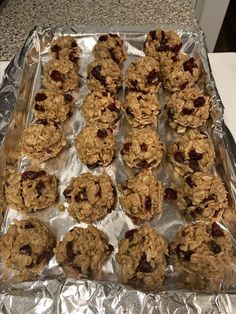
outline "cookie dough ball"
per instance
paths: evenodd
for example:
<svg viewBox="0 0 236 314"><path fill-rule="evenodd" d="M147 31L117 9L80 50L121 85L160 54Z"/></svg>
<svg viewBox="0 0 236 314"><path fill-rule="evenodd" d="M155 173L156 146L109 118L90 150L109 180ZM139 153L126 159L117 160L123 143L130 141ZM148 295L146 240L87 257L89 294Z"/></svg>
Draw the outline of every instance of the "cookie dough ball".
<svg viewBox="0 0 236 314"><path fill-rule="evenodd" d="M223 184L221 180L218 176L205 174L201 172L197 172L193 174L186 176L183 185L179 188L178 197L179 204L179 208L187 220L196 219L220 219L223 213L224 209L228 207L227 198L227 193Z"/></svg>
<svg viewBox="0 0 236 314"><path fill-rule="evenodd" d="M166 271L166 258L168 255L168 245L165 239L158 234L156 230L147 225L143 225L138 229L133 229L126 232L125 238L119 241L119 250L116 256L116 260L120 265L122 272L123 282L129 284L135 288L137 288L148 291L153 290L160 287L163 283Z"/></svg>
<svg viewBox="0 0 236 314"><path fill-rule="evenodd" d="M43 119L47 119L52 120L58 122L63 122L68 119L72 112L74 101L73 97L69 94L64 94L64 95L60 93L42 89L35 95L33 107L32 109L37 120Z"/></svg>
<svg viewBox="0 0 236 314"><path fill-rule="evenodd" d="M55 250L55 255L57 260L59 264L67 275L76 278L95 278L98 274L102 267L105 262L113 250L113 246L108 243L108 239L105 233L99 230L91 225L86 228L75 227L64 235L63 241L58 241Z"/></svg>
<svg viewBox="0 0 236 314"><path fill-rule="evenodd" d="M75 65L72 62L64 60L51 60L45 65L44 70L43 84L46 88L54 90L67 92L78 88L79 86L79 78L76 69Z"/></svg>
<svg viewBox="0 0 236 314"><path fill-rule="evenodd" d="M153 175L151 170L145 170L137 175L129 178L127 181L123 182L119 185L119 189L121 193L120 199L120 203L126 214L136 221L147 221L152 219L162 211L163 193L162 183L156 179Z"/></svg>
<svg viewBox="0 0 236 314"><path fill-rule="evenodd" d="M116 193L111 180L107 175L94 175L90 173L83 173L80 177L72 179L68 187L65 189L64 194L69 205L68 211L70 215L74 217L78 221L88 223L92 223L105 217L109 213L111 212L115 205L115 201Z"/></svg>
<svg viewBox="0 0 236 314"><path fill-rule="evenodd" d="M23 212L34 212L46 208L54 203L58 195L57 190L57 178L53 175L49 175L44 170L35 167L31 167L22 173L12 173L7 180L5 184L5 194L7 203L10 207Z"/></svg>
<svg viewBox="0 0 236 314"><path fill-rule="evenodd" d="M75 140L77 149L79 156L83 163L85 163L89 168L93 168L99 166L107 166L114 160L115 156L115 141L111 129L107 129L103 128L99 129L96 125L90 125L83 128Z"/></svg>
<svg viewBox="0 0 236 314"><path fill-rule="evenodd" d="M24 129L20 143L21 150L22 156L26 156L31 159L35 160L39 162L44 162L49 159L57 156L61 151L66 144L66 142L62 131L62 127L55 122L44 120L39 120L35 122L35 123Z"/></svg>
<svg viewBox="0 0 236 314"><path fill-rule="evenodd" d="M74 38L68 35L69 36L62 36L57 39L54 39L51 44L50 53L50 54L53 59L57 59L70 61L74 63L74 64L78 64L81 51L76 42Z"/></svg>
<svg viewBox="0 0 236 314"><path fill-rule="evenodd" d="M128 166L132 168L134 167L144 169L157 167L160 163L163 157L165 149L164 146L156 132L149 128L142 128L144 129L139 129L131 131L128 136L125 140L121 154L123 155L123 159Z"/></svg>
<svg viewBox="0 0 236 314"><path fill-rule="evenodd" d="M215 290L219 289L225 277L232 272L233 262L232 258L233 256L233 248L231 240L228 234L216 223L211 223L197 222L197 223L184 226L177 232L175 239L171 246L171 248L174 253L175 259L175 268L179 271L186 271L186 276L185 281L194 288L210 288L211 290Z"/></svg>
<svg viewBox="0 0 236 314"><path fill-rule="evenodd" d="M156 57L160 58L161 59L166 58L170 58L176 55L180 50L182 46L182 42L180 37L178 36L176 32L172 31L155 30L149 32L146 39L144 43L144 51L147 56Z"/></svg>
<svg viewBox="0 0 236 314"><path fill-rule="evenodd" d="M5 272L9 271L9 276L13 275L14 281L23 281L32 279L42 272L53 255L53 248L55 244L55 240L53 235L46 225L35 218L30 218L20 221L14 219L14 224L10 225L6 233L0 239L0 257L3 263L3 268Z"/></svg>
<svg viewBox="0 0 236 314"><path fill-rule="evenodd" d="M212 142L205 133L202 133L197 130L188 130L185 134L177 137L174 143L171 148L171 159L175 165L177 170L184 173L201 171L205 171L210 168L214 164L215 154L214 147Z"/></svg>
<svg viewBox="0 0 236 314"><path fill-rule="evenodd" d="M96 44L93 49L94 56L98 59L111 59L119 65L122 65L123 63L127 58L127 54L124 48L124 43L123 41L118 35L114 34L107 34L109 35L104 35L100 36Z"/></svg>
<svg viewBox="0 0 236 314"><path fill-rule="evenodd" d="M200 62L196 59L188 56L184 54L180 54L164 61L162 68L163 83L165 88L169 90L174 92L176 91L183 90L186 88L190 87L198 80L200 73Z"/></svg>
<svg viewBox="0 0 236 314"><path fill-rule="evenodd" d="M136 91L153 92L153 93L158 92L161 86L161 80L160 76L161 72L159 60L146 56L148 57L142 57L138 58L133 62L129 66L126 72L125 77L125 83L129 89Z"/></svg>
<svg viewBox="0 0 236 314"><path fill-rule="evenodd" d="M157 126L157 117L160 112L160 105L156 94L154 93L131 92L129 92L126 97L123 105L126 118L131 126L135 128L138 127L142 127L150 125Z"/></svg>
<svg viewBox="0 0 236 314"><path fill-rule="evenodd" d="M82 109L83 114L85 118L88 123L95 124L100 127L105 128L114 125L118 121L121 105L120 101L114 97L109 93L100 91L94 91L85 96Z"/></svg>
<svg viewBox="0 0 236 314"><path fill-rule="evenodd" d="M109 59L100 59L92 62L88 65L87 73L88 71L87 84L88 88L92 91L96 90L105 91L113 93L116 93L121 86L122 82L121 77L121 71L119 67L113 60Z"/></svg>
<svg viewBox="0 0 236 314"><path fill-rule="evenodd" d="M168 104L167 105L168 113L168 117L170 121L172 128L181 130L187 128L185 127L197 128L205 124L209 116L210 106L209 101L209 97L204 95L202 91L199 88L195 87L193 88L185 89L184 91L180 91L173 94L172 95Z"/></svg>

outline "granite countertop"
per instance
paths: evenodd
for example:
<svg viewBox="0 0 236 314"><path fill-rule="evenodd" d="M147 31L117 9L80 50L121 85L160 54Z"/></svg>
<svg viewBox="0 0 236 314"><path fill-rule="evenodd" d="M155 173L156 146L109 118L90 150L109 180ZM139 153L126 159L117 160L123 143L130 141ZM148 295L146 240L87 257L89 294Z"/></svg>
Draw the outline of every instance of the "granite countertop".
<svg viewBox="0 0 236 314"><path fill-rule="evenodd" d="M71 26L80 24L87 25L143 25L160 23L163 24L177 24L194 28L198 28L198 24L195 18L191 0L118 0L27 0L21 1L7 0L3 0L0 6L0 60L10 60L24 42L30 30L35 26L60 26L67 25Z"/></svg>

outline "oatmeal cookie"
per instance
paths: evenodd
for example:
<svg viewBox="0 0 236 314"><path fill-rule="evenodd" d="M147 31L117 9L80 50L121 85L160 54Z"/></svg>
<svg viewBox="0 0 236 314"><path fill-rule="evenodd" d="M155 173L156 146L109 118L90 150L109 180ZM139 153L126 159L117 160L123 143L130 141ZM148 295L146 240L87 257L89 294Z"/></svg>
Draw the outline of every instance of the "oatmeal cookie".
<svg viewBox="0 0 236 314"><path fill-rule="evenodd" d="M98 59L111 59L119 65L122 65L127 58L127 54L124 47L124 43L123 41L118 35L114 34L106 34L108 35L104 35L100 36L96 44L93 49L94 56Z"/></svg>
<svg viewBox="0 0 236 314"><path fill-rule="evenodd" d="M31 159L35 160L39 162L43 162L58 155L66 144L66 142L62 131L62 127L55 122L44 120L39 120L32 124L28 127L24 129L20 143L21 150L22 156L26 156Z"/></svg>
<svg viewBox="0 0 236 314"><path fill-rule="evenodd" d="M114 137L110 128L104 129L106 128L101 128L101 129L94 125L89 125L84 127L75 139L77 149L79 156L83 163L85 163L89 168L93 168L99 166L107 166L114 160L115 156L115 142Z"/></svg>
<svg viewBox="0 0 236 314"><path fill-rule="evenodd" d="M173 251L175 260L175 267L177 271L186 271L186 276L185 281L193 287L196 288L209 288L214 290L219 288L226 276L232 272L233 262L232 258L233 256L233 248L231 240L228 234L215 222L211 223L198 222L196 223L181 227L177 233L174 241L171 245L171 250Z"/></svg>
<svg viewBox="0 0 236 314"><path fill-rule="evenodd" d="M23 281L33 279L40 273L41 273L53 255L53 248L55 244L55 240L53 235L46 225L35 218L30 218L20 221L14 219L14 224L10 225L7 231L0 239L0 257L3 263L3 269L7 271L14 271L14 281Z"/></svg>
<svg viewBox="0 0 236 314"><path fill-rule="evenodd" d="M164 146L156 132L149 128L144 128L142 129L137 129L130 132L128 136L125 140L121 153L123 155L123 159L128 166L132 168L142 168L144 169L157 167L160 163L163 157L165 149Z"/></svg>
<svg viewBox="0 0 236 314"><path fill-rule="evenodd" d="M162 285L165 277L167 263L166 259L168 255L168 245L165 239L156 232L156 230L147 225L143 225L138 229L133 229L126 232L125 238L119 241L119 250L116 256L116 261L120 264L124 283L127 283L136 288L148 291L150 290L154 290Z"/></svg>
<svg viewBox="0 0 236 314"><path fill-rule="evenodd" d="M125 83L129 89L136 91L153 92L158 92L161 86L161 79L160 75L161 71L160 64L158 60L151 57L145 56L147 57L140 57L130 64L126 72L125 77Z"/></svg>
<svg viewBox="0 0 236 314"><path fill-rule="evenodd" d="M174 143L171 148L171 153L170 157L172 161L176 166L176 170L178 170L182 173L194 172L199 171L205 171L210 168L214 164L215 154L214 147L212 142L205 133L202 133L197 130L188 130L185 134L177 136Z"/></svg>
<svg viewBox="0 0 236 314"><path fill-rule="evenodd" d="M66 92L69 91L76 89L79 87L79 78L76 69L76 67L72 62L64 60L53 60L55 59L51 60L45 65L44 70L43 84L46 88L54 90Z"/></svg>
<svg viewBox="0 0 236 314"><path fill-rule="evenodd" d="M116 93L121 86L122 82L121 77L121 71L118 65L111 59L101 59L91 62L88 66L87 73L88 71L87 84L88 88L92 91L97 90L105 91L113 93Z"/></svg>
<svg viewBox="0 0 236 314"><path fill-rule="evenodd" d="M68 35L69 36L62 36L52 41L50 50L50 54L53 59L57 59L70 61L77 65L79 63L79 59L81 51L82 50L78 47L76 42L74 38Z"/></svg>
<svg viewBox="0 0 236 314"><path fill-rule="evenodd" d="M164 87L169 90L173 92L183 90L188 87L190 87L198 80L200 73L200 60L188 56L184 54L180 54L164 61L162 65L162 74Z"/></svg>
<svg viewBox="0 0 236 314"><path fill-rule="evenodd" d="M116 193L111 180L109 176L105 175L94 175L91 173L83 173L80 177L72 179L68 187L64 190L64 195L69 205L68 211L71 216L78 221L84 222L89 224L94 222L103 218L110 212L114 209L115 203Z"/></svg>
<svg viewBox="0 0 236 314"><path fill-rule="evenodd" d="M218 176L205 174L201 172L194 173L185 177L183 185L179 188L178 197L179 208L182 213L186 218L187 220L198 219L220 219L223 213L224 209L228 207L227 197L227 193L223 184L221 180Z"/></svg>
<svg viewBox="0 0 236 314"><path fill-rule="evenodd" d="M123 106L126 118L131 126L135 128L138 127L142 127L150 125L157 126L157 117L160 112L160 105L156 94L154 93L131 92L130 91L127 95Z"/></svg>
<svg viewBox="0 0 236 314"><path fill-rule="evenodd" d="M121 105L120 101L114 97L109 93L100 91L94 91L85 96L82 109L83 114L85 118L88 123L95 124L100 127L105 128L114 125L118 121Z"/></svg>
<svg viewBox="0 0 236 314"><path fill-rule="evenodd" d="M35 167L31 167L26 169L23 173L12 173L7 180L5 184L5 194L7 203L10 207L23 212L34 212L45 208L53 204L56 199L58 194L57 189L58 184L56 176L47 174L44 170Z"/></svg>
<svg viewBox="0 0 236 314"><path fill-rule="evenodd" d="M102 267L105 262L113 250L113 246L108 243L108 239L105 233L99 230L91 225L86 228L75 227L64 235L63 241L58 241L55 250L55 255L57 260L59 264L67 275L76 278L95 278L98 274Z"/></svg>
<svg viewBox="0 0 236 314"><path fill-rule="evenodd" d="M120 203L126 214L136 221L147 221L152 219L162 211L163 191L162 183L156 179L153 175L151 170L145 170L137 175L129 178L127 181L123 182L119 185L119 189L121 193L120 199Z"/></svg>
<svg viewBox="0 0 236 314"><path fill-rule="evenodd" d="M169 117L171 127L180 131L185 129L186 127L197 128L205 124L209 116L210 108L209 97L204 95L202 91L197 87L186 89L184 91L180 91L173 94L172 95L167 105L168 113L168 119Z"/></svg>
<svg viewBox="0 0 236 314"><path fill-rule="evenodd" d="M156 57L160 58L162 60L165 58L170 58L178 54L182 46L182 41L181 39L176 32L172 31L154 30L149 32L146 39L144 43L144 51L147 56Z"/></svg>
<svg viewBox="0 0 236 314"><path fill-rule="evenodd" d="M37 94L35 95L33 107L32 109L37 120L43 119L47 119L52 120L58 122L63 122L71 116L74 101L72 96L69 94L63 94L43 89L39 90Z"/></svg>

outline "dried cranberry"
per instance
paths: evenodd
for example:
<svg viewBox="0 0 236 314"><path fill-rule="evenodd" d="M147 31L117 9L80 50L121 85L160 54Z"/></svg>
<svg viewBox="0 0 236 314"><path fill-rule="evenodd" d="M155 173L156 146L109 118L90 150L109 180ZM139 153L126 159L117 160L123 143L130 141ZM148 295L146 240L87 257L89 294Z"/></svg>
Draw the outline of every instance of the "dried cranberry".
<svg viewBox="0 0 236 314"><path fill-rule="evenodd" d="M131 80L130 82L132 86L136 87L138 85L138 81L136 80Z"/></svg>
<svg viewBox="0 0 236 314"><path fill-rule="evenodd" d="M112 103L108 105L109 110L114 111L118 113L120 110L117 108L115 103Z"/></svg>
<svg viewBox="0 0 236 314"><path fill-rule="evenodd" d="M196 207L195 210L195 211L198 215L202 214L203 210L204 209L200 207Z"/></svg>
<svg viewBox="0 0 236 314"><path fill-rule="evenodd" d="M216 196L213 192L213 194L211 194L203 200L203 202L214 201L216 200Z"/></svg>
<svg viewBox="0 0 236 314"><path fill-rule="evenodd" d="M80 192L75 195L75 201L79 203L79 202L87 200L87 193L85 188L82 188Z"/></svg>
<svg viewBox="0 0 236 314"><path fill-rule="evenodd" d="M78 63L79 58L76 53L72 52L69 54L69 60L74 63Z"/></svg>
<svg viewBox="0 0 236 314"><path fill-rule="evenodd" d="M176 161L179 163L183 163L184 161L184 156L181 152L177 151L174 155L175 162Z"/></svg>
<svg viewBox="0 0 236 314"><path fill-rule="evenodd" d="M175 62L179 61L179 57L176 55L172 56L171 59Z"/></svg>
<svg viewBox="0 0 236 314"><path fill-rule="evenodd" d="M38 122L36 123L41 124L45 126L48 125L48 121L45 119L40 119L36 121Z"/></svg>
<svg viewBox="0 0 236 314"><path fill-rule="evenodd" d="M29 255L29 257L32 253L32 249L30 245L29 244L22 246L19 250L20 254Z"/></svg>
<svg viewBox="0 0 236 314"><path fill-rule="evenodd" d="M193 101L194 107L202 107L205 103L205 98L201 96L197 98Z"/></svg>
<svg viewBox="0 0 236 314"><path fill-rule="evenodd" d="M176 248L176 253L179 258L182 258L188 261L190 260L191 256L193 253L193 251L182 251L180 247L180 244L178 244Z"/></svg>
<svg viewBox="0 0 236 314"><path fill-rule="evenodd" d="M141 168L145 169L149 167L149 163L145 160L141 160L137 165L140 169Z"/></svg>
<svg viewBox="0 0 236 314"><path fill-rule="evenodd" d="M68 102L72 102L73 101L73 97L69 94L65 94L64 97L65 101Z"/></svg>
<svg viewBox="0 0 236 314"><path fill-rule="evenodd" d="M151 263L146 260L146 254L143 254L139 262L139 264L137 268L136 269L137 273L139 271L145 273L149 273L153 271L151 264Z"/></svg>
<svg viewBox="0 0 236 314"><path fill-rule="evenodd" d="M148 145L146 143L142 143L140 146L142 152L147 152L148 149Z"/></svg>
<svg viewBox="0 0 236 314"><path fill-rule="evenodd" d="M189 167L194 171L200 171L200 167L198 161L196 160L190 159L189 163Z"/></svg>
<svg viewBox="0 0 236 314"><path fill-rule="evenodd" d="M155 31L150 31L149 33L150 35L152 40L158 39L157 38L156 31L154 30Z"/></svg>
<svg viewBox="0 0 236 314"><path fill-rule="evenodd" d="M169 119L173 119L173 114L169 108L167 112L167 116Z"/></svg>
<svg viewBox="0 0 236 314"><path fill-rule="evenodd" d="M38 111L45 112L45 111L44 107L36 103L34 107L36 111Z"/></svg>
<svg viewBox="0 0 236 314"><path fill-rule="evenodd" d="M193 253L192 251L186 251L188 252L183 252L184 256L184 259L188 261L190 261L190 259Z"/></svg>
<svg viewBox="0 0 236 314"><path fill-rule="evenodd" d="M177 200L177 193L174 189L170 188L166 188L164 194L164 198L167 200Z"/></svg>
<svg viewBox="0 0 236 314"><path fill-rule="evenodd" d="M134 117L134 115L132 111L131 111L129 107L126 109L126 113L132 117Z"/></svg>
<svg viewBox="0 0 236 314"><path fill-rule="evenodd" d="M37 172L33 171L27 171L23 173L22 172L21 179L22 181L29 180L33 180L45 175L46 175L46 172L42 170Z"/></svg>
<svg viewBox="0 0 236 314"><path fill-rule="evenodd" d="M165 37L165 32L163 31L161 31L161 36L160 45L157 50L157 51L162 52L167 51L169 50L169 46L167 44L167 39Z"/></svg>
<svg viewBox="0 0 236 314"><path fill-rule="evenodd" d="M211 235L215 238L219 237L224 236L224 233L218 224L214 222L212 225L212 228Z"/></svg>
<svg viewBox="0 0 236 314"><path fill-rule="evenodd" d="M128 284L129 284L134 287L136 288L144 286L143 285L143 279L141 278L137 278L139 277L135 276L129 279L128 280Z"/></svg>
<svg viewBox="0 0 236 314"><path fill-rule="evenodd" d="M43 93L37 93L35 96L35 101L43 101L47 99L47 96Z"/></svg>
<svg viewBox="0 0 236 314"><path fill-rule="evenodd" d="M184 197L184 199L186 203L187 207L193 206L192 205L192 201L189 197L185 196L187 197Z"/></svg>
<svg viewBox="0 0 236 314"><path fill-rule="evenodd" d="M194 111L194 109L184 108L182 110L182 114L185 115L191 115Z"/></svg>
<svg viewBox="0 0 236 314"><path fill-rule="evenodd" d="M108 250L109 254L113 252L114 250L114 249L113 245L109 244L108 245Z"/></svg>
<svg viewBox="0 0 236 314"><path fill-rule="evenodd" d="M123 147L124 152L125 151L129 151L132 145L132 143L125 143Z"/></svg>
<svg viewBox="0 0 236 314"><path fill-rule="evenodd" d="M196 68L197 66L195 62L194 58L190 58L190 59L184 62L183 65L184 71L186 71L190 72L191 75L193 75L193 68Z"/></svg>
<svg viewBox="0 0 236 314"><path fill-rule="evenodd" d="M152 207L152 200L150 196L146 196L145 201L145 210L149 211Z"/></svg>
<svg viewBox="0 0 236 314"><path fill-rule="evenodd" d="M102 138L106 138L108 134L106 129L98 129L97 134L98 137L104 139Z"/></svg>
<svg viewBox="0 0 236 314"><path fill-rule="evenodd" d="M201 160L203 158L203 154L201 153L196 152L194 149L189 151L189 156L191 160Z"/></svg>
<svg viewBox="0 0 236 314"><path fill-rule="evenodd" d="M53 80L57 82L58 81L63 81L64 77L64 75L60 72L57 70L53 70L50 75L50 76Z"/></svg>
<svg viewBox="0 0 236 314"><path fill-rule="evenodd" d="M180 85L180 89L183 90L186 88L189 83L187 80L185 83L184 81L184 83Z"/></svg>
<svg viewBox="0 0 236 314"><path fill-rule="evenodd" d="M143 97L142 96L138 96L137 99L138 101L139 99L139 101L143 99Z"/></svg>
<svg viewBox="0 0 236 314"><path fill-rule="evenodd" d="M159 78L159 75L157 71L156 70L152 70L147 76L147 80L148 84L153 84L156 79L158 82Z"/></svg>
<svg viewBox="0 0 236 314"><path fill-rule="evenodd" d="M67 256L69 260L74 260L75 256L73 249L73 242L71 241L69 241L66 246L66 248Z"/></svg>
<svg viewBox="0 0 236 314"><path fill-rule="evenodd" d="M103 35L99 37L99 41L107 41L108 40L108 36L107 35Z"/></svg>
<svg viewBox="0 0 236 314"><path fill-rule="evenodd" d="M45 184L40 180L36 185L35 187L38 194L38 197L42 195L42 193L45 188Z"/></svg>
<svg viewBox="0 0 236 314"><path fill-rule="evenodd" d="M28 222L27 222L24 227L26 229L31 229L35 227L32 223Z"/></svg>
<svg viewBox="0 0 236 314"><path fill-rule="evenodd" d="M221 252L222 251L220 245L219 246L216 242L212 240L211 242L210 240L210 244L212 251L215 253L213 254L217 254Z"/></svg>
<svg viewBox="0 0 236 314"><path fill-rule="evenodd" d="M67 198L71 199L71 196L69 195L72 191L73 190L69 187L68 187L64 190L63 195L64 195L66 199Z"/></svg>
<svg viewBox="0 0 236 314"><path fill-rule="evenodd" d="M45 252L39 256L36 261L36 264L40 264L43 260L49 261L52 256L53 255L49 252Z"/></svg>
<svg viewBox="0 0 236 314"><path fill-rule="evenodd" d="M125 234L125 239L129 239L132 240L133 238L134 233L138 232L137 231L137 229L130 229L132 230L128 230Z"/></svg>
<svg viewBox="0 0 236 314"><path fill-rule="evenodd" d="M59 52L61 49L59 45L56 44L52 46L51 49L52 52Z"/></svg>
<svg viewBox="0 0 236 314"><path fill-rule="evenodd" d="M172 47L171 51L172 49L172 53L173 51L176 55L182 47L182 43L178 44L177 44L173 47Z"/></svg>
<svg viewBox="0 0 236 314"><path fill-rule="evenodd" d="M71 48L73 48L77 47L77 44L75 40L73 40L71 44Z"/></svg>
<svg viewBox="0 0 236 314"><path fill-rule="evenodd" d="M94 67L91 72L94 78L100 82L104 85L106 85L106 80L105 75L104 77L101 73L101 69L102 69L100 65L98 65Z"/></svg>
<svg viewBox="0 0 236 314"><path fill-rule="evenodd" d="M194 184L193 180L192 182L192 177L190 176L188 176L185 180L186 183L192 188L196 186L196 184Z"/></svg>
<svg viewBox="0 0 236 314"><path fill-rule="evenodd" d="M111 58L115 63L119 64L120 61L116 54L115 49L114 48L110 48L109 50L111 57Z"/></svg>

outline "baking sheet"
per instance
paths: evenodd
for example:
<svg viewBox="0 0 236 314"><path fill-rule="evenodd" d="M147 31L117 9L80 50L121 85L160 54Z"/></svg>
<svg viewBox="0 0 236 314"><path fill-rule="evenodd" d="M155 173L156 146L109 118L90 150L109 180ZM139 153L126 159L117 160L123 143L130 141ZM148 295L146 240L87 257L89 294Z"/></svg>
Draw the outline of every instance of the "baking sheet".
<svg viewBox="0 0 236 314"><path fill-rule="evenodd" d="M2 145L0 161L1 185L10 170L19 166L20 171L30 162L25 158L18 163L18 141L25 125L29 124L33 118L30 110L32 103L32 99L41 85L42 65L48 61L48 49L52 38L65 34L74 35L82 51L82 65L79 70L82 86L77 97L77 109L70 121L66 123L65 132L69 146L69 150L63 152L57 159L49 161L45 166L46 170L56 174L60 181L60 196L72 177L87 171L87 167L80 163L73 142L74 134L77 134L85 123L80 113L83 97L88 91L86 84L86 68L88 63L93 60L91 51L100 33L117 32L124 36L125 43L129 56L122 72L136 56L143 56L142 47L145 35L149 30L158 28L175 29L181 36L184 42L183 49L187 54L200 55L206 74L206 88L211 97L213 109L211 122L208 126L208 131L214 141L217 155L216 171L220 174L229 192L229 198L231 206L235 206L235 173L233 147L226 132L223 128L223 106L218 95L209 65L202 33L186 29L182 30L175 26L156 25L147 27L133 28L126 27L100 28L79 27L75 28L38 28L32 31L21 50L8 67L0 93L1 107L0 111L1 117L0 128L1 138L8 132ZM227 293L222 293L217 295L183 291L179 285L175 285L176 277L170 264L168 269L166 290L156 295L143 293L117 283L119 279L119 271L113 254L111 259L104 265L103 270L102 282L96 281L66 279L53 257L39 281L16 284L2 284L0 298L1 302L0 307L2 313L19 313L19 308L22 313L52 313L56 312L69 313L157 313L161 312L198 313L233 313L235 298L233 286ZM135 227L133 223L123 212L117 202L116 209L103 220L95 225L109 235L110 243L114 245L116 254L118 241L128 229ZM78 224L65 212L59 212L55 205L43 211L32 215L48 223L55 235L59 238L72 227L78 225L85 227L87 224ZM170 241L173 239L177 228L186 222L176 214L175 207L165 203L163 213L159 220L155 219L151 224L155 228ZM117 158L111 166L91 171L99 174L105 170L111 177L113 181L119 182L125 179L131 172L123 163L118 153L128 127L123 124L117 131ZM166 157L155 174L168 187L170 183L179 181L178 176L172 177L173 168ZM159 130L161 138L167 146L173 141L174 132L167 127L164 114L160 118ZM1 232L5 231L14 218L21 218L22 214L8 209L4 215ZM160 97L163 110L167 94L161 91ZM16 103L15 110L10 124L10 115ZM1 196L3 210L5 205Z"/></svg>

